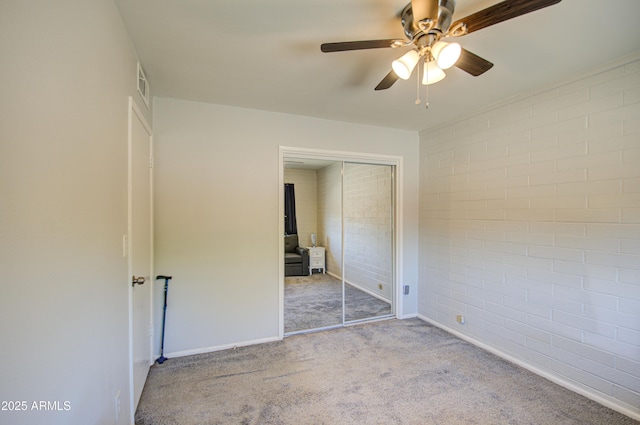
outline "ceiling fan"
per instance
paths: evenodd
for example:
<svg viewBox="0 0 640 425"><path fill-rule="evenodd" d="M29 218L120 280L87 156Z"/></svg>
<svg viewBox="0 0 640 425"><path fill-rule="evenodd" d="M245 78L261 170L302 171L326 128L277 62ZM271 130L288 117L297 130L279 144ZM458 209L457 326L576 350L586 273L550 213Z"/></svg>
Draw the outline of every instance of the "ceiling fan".
<svg viewBox="0 0 640 425"><path fill-rule="evenodd" d="M505 0L452 23L456 0L412 0L401 12L401 21L404 31L405 39L390 39L325 43L321 45L321 52L331 52L383 48L411 47L411 50L392 63L392 69L374 89L381 90L390 88L399 78L408 79L417 65L422 61L424 70L422 84L427 85L440 81L445 77L444 70L455 66L474 76L479 76L493 67L492 63L463 48L457 43L448 40L462 36L510 19L559 3L562 0Z"/></svg>

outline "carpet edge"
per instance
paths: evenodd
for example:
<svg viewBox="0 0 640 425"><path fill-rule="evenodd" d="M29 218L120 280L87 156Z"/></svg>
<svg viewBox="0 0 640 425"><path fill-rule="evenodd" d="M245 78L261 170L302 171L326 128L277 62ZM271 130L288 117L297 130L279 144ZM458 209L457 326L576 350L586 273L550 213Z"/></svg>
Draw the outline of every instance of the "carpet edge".
<svg viewBox="0 0 640 425"><path fill-rule="evenodd" d="M457 337L497 356L507 361L517 365L527 370L560 386L594 401L602 405L640 422L640 412L636 412L630 408L614 400L589 390L589 389L561 377L531 364L513 356L495 347L482 342L466 334L460 332L450 327L435 320L418 313L416 317Z"/></svg>

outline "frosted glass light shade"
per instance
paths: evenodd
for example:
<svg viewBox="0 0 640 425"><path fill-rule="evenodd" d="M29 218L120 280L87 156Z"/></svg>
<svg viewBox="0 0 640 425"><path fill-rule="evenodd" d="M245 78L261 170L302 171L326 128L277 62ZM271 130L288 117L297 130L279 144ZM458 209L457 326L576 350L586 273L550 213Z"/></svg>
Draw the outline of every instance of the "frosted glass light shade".
<svg viewBox="0 0 640 425"><path fill-rule="evenodd" d="M409 78L419 59L419 53L415 50L411 50L404 55L398 59L392 62L392 68L393 70L399 78L406 80Z"/></svg>
<svg viewBox="0 0 640 425"><path fill-rule="evenodd" d="M446 75L444 71L438 67L435 61L431 61L426 64L424 71L422 83L424 85L428 85L436 83L440 81L446 77Z"/></svg>
<svg viewBox="0 0 640 425"><path fill-rule="evenodd" d="M452 67L456 63L460 56L461 52L461 46L457 43L449 43L441 41L437 41L430 50L437 63L439 68L443 70Z"/></svg>

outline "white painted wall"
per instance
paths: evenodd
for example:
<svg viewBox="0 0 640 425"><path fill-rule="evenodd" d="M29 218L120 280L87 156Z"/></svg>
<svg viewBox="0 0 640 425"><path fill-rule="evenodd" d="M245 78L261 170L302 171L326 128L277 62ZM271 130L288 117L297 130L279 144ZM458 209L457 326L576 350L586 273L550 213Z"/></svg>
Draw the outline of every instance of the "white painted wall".
<svg viewBox="0 0 640 425"><path fill-rule="evenodd" d="M640 62L635 58L543 91L527 94L447 126L420 134L421 178L420 239L420 315L465 336L573 388L640 419ZM466 325L455 323L458 314L466 316Z"/></svg>
<svg viewBox="0 0 640 425"><path fill-rule="evenodd" d="M342 163L338 162L318 171L318 244L325 247L325 259L327 272L342 280L342 179L341 175Z"/></svg>
<svg viewBox="0 0 640 425"><path fill-rule="evenodd" d="M167 353L189 353L249 342L277 338L279 334L279 222L279 145L287 146L393 155L405 157L405 214L404 218L405 244L405 280L410 283L417 282L417 239L411 236L417 234L418 135L412 132L335 122L268 112L163 98L155 98L154 103L155 184L156 272L174 275L170 290L165 347ZM405 313L415 312L415 292L403 299ZM239 169L251 171L238 174Z"/></svg>
<svg viewBox="0 0 640 425"><path fill-rule="evenodd" d="M392 170L391 166L351 163L344 163L344 198L345 280L355 286L390 302L392 301L393 265L393 226L392 203L393 193Z"/></svg>
<svg viewBox="0 0 640 425"><path fill-rule="evenodd" d="M298 238L300 246L311 246L311 233L317 233L317 178L315 170L297 169L285 169L284 174L284 182L294 184L296 207L296 213L298 233Z"/></svg>
<svg viewBox="0 0 640 425"><path fill-rule="evenodd" d="M122 252L122 237L127 231L127 96L136 96L136 58L113 0L51 2L42 0L8 0L0 5L0 93L1 140L0 147L0 334L2 349L0 365L0 401L27 401L27 411L14 412L0 411L0 424L128 424L129 396L128 353L128 288L127 261ZM62 411L32 411L33 402L57 402ZM114 396L121 390L121 419L116 422ZM71 410L64 411L66 400Z"/></svg>

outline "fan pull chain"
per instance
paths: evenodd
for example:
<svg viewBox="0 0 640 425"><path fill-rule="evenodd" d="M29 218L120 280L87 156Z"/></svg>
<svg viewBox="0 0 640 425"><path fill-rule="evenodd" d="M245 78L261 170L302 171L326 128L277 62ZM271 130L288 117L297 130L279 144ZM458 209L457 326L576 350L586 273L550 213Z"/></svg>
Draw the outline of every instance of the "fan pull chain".
<svg viewBox="0 0 640 425"><path fill-rule="evenodd" d="M425 103L425 109L429 109L429 84L425 84L425 98L426 96ZM425 81L429 81L428 75L428 71L429 67L427 62L429 58L428 57L425 61L424 71L425 75Z"/></svg>
<svg viewBox="0 0 640 425"><path fill-rule="evenodd" d="M429 107L429 84L425 85L425 94L426 98L425 103L425 109L428 109ZM426 70L425 71L426 73Z"/></svg>
<svg viewBox="0 0 640 425"><path fill-rule="evenodd" d="M419 91L420 93L420 61L419 61L416 68L417 68L416 72L417 78L417 89L416 91L417 97L415 101L415 104L418 105L421 103L420 96Z"/></svg>

